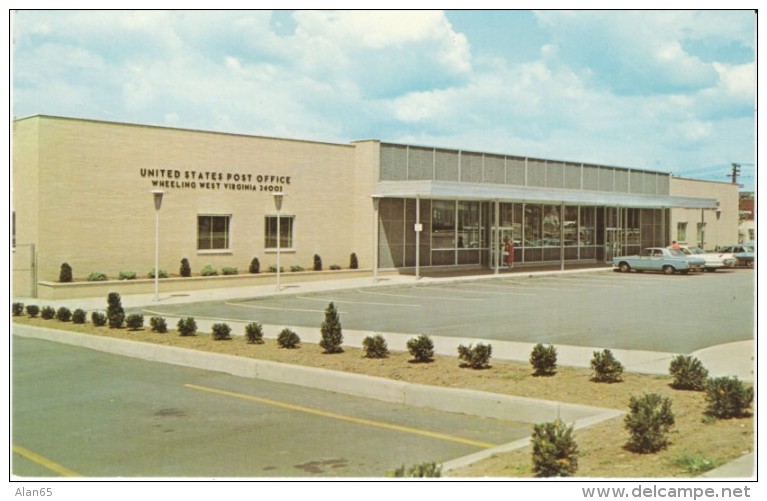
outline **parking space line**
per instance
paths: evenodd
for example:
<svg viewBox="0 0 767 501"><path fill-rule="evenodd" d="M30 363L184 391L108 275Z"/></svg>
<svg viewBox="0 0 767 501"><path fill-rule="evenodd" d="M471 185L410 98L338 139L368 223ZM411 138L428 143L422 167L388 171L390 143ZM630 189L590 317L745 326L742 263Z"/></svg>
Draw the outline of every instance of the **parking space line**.
<svg viewBox="0 0 767 501"><path fill-rule="evenodd" d="M21 446L14 444L12 446L12 451L27 459L47 469L66 477L82 477L83 475L63 466Z"/></svg>
<svg viewBox="0 0 767 501"><path fill-rule="evenodd" d="M309 309L294 308L278 307L259 305L253 305L238 303L234 303L226 302L225 305L239 307L244 308L257 309L272 310L283 311L298 312L321 313L325 313L325 310ZM347 313L349 312L339 310L339 313Z"/></svg>
<svg viewBox="0 0 767 501"><path fill-rule="evenodd" d="M360 301L344 300L340 300L321 298L313 298L302 296L296 296L297 299L305 300L310 301L318 301L327 302L331 301L335 304L353 304L364 305L387 306L401 307L416 308L421 308L421 305L406 304L392 303L368 302Z"/></svg>
<svg viewBox="0 0 767 501"><path fill-rule="evenodd" d="M414 428L335 413L260 397L191 384L185 384L184 387L196 390L255 402L323 417L341 420L363 425L419 435L432 438L454 442L481 448L488 448L495 447L495 444L468 439L451 435Z"/></svg>
<svg viewBox="0 0 767 501"><path fill-rule="evenodd" d="M413 295L395 294L378 292L374 292L364 291L358 288L358 292L362 294L377 295L393 297L397 297L411 299L427 299L446 300L469 301L481 301L481 299L475 298L461 298L442 296L435 296Z"/></svg>
<svg viewBox="0 0 767 501"><path fill-rule="evenodd" d="M462 291L470 294L495 295L525 296L536 296L537 294L528 293L520 292L504 292L482 291L484 292L476 291ZM484 284L462 284L461 286L462 288L471 287L488 287L504 289L508 290L511 288L507 286Z"/></svg>

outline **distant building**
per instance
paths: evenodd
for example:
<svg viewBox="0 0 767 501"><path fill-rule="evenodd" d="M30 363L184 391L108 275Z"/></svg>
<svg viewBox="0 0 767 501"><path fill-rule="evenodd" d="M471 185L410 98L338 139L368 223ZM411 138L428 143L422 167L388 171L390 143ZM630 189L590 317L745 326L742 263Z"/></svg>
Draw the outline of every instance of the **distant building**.
<svg viewBox="0 0 767 501"><path fill-rule="evenodd" d="M738 239L738 243L750 242L756 240L755 216L755 207L754 192L741 192L739 202L739 214Z"/></svg>
<svg viewBox="0 0 767 501"><path fill-rule="evenodd" d="M685 178L673 177L671 181L671 193L680 196L696 196L710 198L716 200L716 206L713 210L705 209L675 208L671 210L671 239L685 245L698 246L706 250L713 250L720 246L734 243L738 238L738 220L739 216L738 201L738 185L727 182L708 181Z"/></svg>

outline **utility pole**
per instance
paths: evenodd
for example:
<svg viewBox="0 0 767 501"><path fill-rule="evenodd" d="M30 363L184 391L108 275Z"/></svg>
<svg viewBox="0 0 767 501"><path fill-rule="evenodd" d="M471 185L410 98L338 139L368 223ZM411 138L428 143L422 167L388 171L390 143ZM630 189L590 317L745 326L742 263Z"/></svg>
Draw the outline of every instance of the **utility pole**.
<svg viewBox="0 0 767 501"><path fill-rule="evenodd" d="M740 164L734 163L732 163L732 182L733 184L737 184L737 177L740 171Z"/></svg>

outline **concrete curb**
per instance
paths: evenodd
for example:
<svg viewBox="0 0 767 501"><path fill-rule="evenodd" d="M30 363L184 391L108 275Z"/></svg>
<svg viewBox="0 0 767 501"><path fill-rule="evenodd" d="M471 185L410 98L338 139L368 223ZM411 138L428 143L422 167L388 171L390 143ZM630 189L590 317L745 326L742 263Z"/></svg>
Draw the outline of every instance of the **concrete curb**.
<svg viewBox="0 0 767 501"><path fill-rule="evenodd" d="M453 389L396 381L375 377L253 359L113 338L14 324L13 335L51 341L144 360L226 373L239 377L254 378L306 387L411 406L497 419L504 419L533 424L561 418L578 429L620 416L623 411L463 389ZM447 462L443 466L444 471L467 465L497 453L525 446L530 440L520 440Z"/></svg>

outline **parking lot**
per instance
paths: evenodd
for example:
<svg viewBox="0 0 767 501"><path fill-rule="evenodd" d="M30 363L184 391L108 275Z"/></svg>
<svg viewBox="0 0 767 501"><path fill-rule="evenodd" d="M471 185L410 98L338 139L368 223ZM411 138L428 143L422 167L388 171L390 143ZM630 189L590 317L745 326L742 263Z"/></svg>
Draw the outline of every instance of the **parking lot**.
<svg viewBox="0 0 767 501"><path fill-rule="evenodd" d="M184 477L229 478L326 476L335 477L382 477L398 467L429 461L442 462L529 436L530 424L410 407L289 385L235 377L219 373L143 361L40 340L13 337L12 474L23 477L79 476L88 477Z"/></svg>
<svg viewBox="0 0 767 501"><path fill-rule="evenodd" d="M518 273L478 279L351 289L329 292L305 293L189 304L155 305L141 309L146 314L160 314L228 321L256 321L271 325L319 327L324 318L324 310L331 301L338 308L344 328L382 332L435 335L537 343L687 353L718 344L754 339L754 272L745 268L708 273L668 276L657 274L624 274L605 271L547 276L528 276Z"/></svg>

